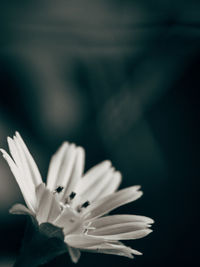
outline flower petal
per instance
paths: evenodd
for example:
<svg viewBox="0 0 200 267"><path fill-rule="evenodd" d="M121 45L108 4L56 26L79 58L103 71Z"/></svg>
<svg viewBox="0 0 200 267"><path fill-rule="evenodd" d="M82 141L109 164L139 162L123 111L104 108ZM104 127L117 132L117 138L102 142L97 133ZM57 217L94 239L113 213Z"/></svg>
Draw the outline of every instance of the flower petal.
<svg viewBox="0 0 200 267"><path fill-rule="evenodd" d="M79 249L68 246L68 248L69 254L73 263L77 263L80 258L81 254L80 250Z"/></svg>
<svg viewBox="0 0 200 267"><path fill-rule="evenodd" d="M90 219L102 216L103 215L118 207L131 202L134 201L140 197L141 197L142 193L141 191L138 191L140 187L138 186L132 186L109 195L97 201L92 203L86 210L83 214L84 219Z"/></svg>
<svg viewBox="0 0 200 267"><path fill-rule="evenodd" d="M52 192L56 187L56 181L58 177L59 169L60 171L60 166L62 162L67 149L69 145L69 143L68 142L64 142L58 150L52 157L50 162L49 167L47 178L47 188L51 190Z"/></svg>
<svg viewBox="0 0 200 267"><path fill-rule="evenodd" d="M89 170L79 182L76 187L75 190L77 194L83 196L87 195L96 184L98 181L100 177L101 177L110 169L111 163L110 161L105 161L95 166Z"/></svg>
<svg viewBox="0 0 200 267"><path fill-rule="evenodd" d="M44 184L40 184L37 188L36 190L36 194L38 197L39 202L38 203L38 208L37 212L36 217L39 223L40 224L44 222L53 222L59 215L61 211L60 208L60 206L54 195L46 188Z"/></svg>
<svg viewBox="0 0 200 267"><path fill-rule="evenodd" d="M85 175L79 182L74 190L77 194L77 195L81 196L82 202L88 201L91 202L103 197L114 192L118 187L121 181L121 175L119 172L115 172L113 167L112 169L111 165L111 161L105 161L101 163L90 169ZM74 207L78 205L78 199L76 199L73 203Z"/></svg>
<svg viewBox="0 0 200 267"><path fill-rule="evenodd" d="M105 174L104 174L96 180L96 182L90 185L86 193L81 195L82 199L83 197L83 201L89 200L87 201L92 202L98 199L100 199L104 197L109 194L113 193L118 187L121 180L121 175L119 172L115 172L113 168L111 168L107 170ZM94 180L94 178L89 179L92 180ZM85 179L84 177L83 180Z"/></svg>
<svg viewBox="0 0 200 267"><path fill-rule="evenodd" d="M15 163L17 167L20 171L22 175L22 177L31 191L32 191L32 194L34 194L35 188L34 182L31 176L27 163L24 153L20 146L15 140L8 137L7 139L10 152Z"/></svg>
<svg viewBox="0 0 200 267"><path fill-rule="evenodd" d="M147 224L151 224L155 222L150 218L144 216L134 215L128 215L124 214L122 215L111 215L102 217L97 219L92 222L91 226L95 228L100 228L112 225L125 223L134 222L139 222Z"/></svg>
<svg viewBox="0 0 200 267"><path fill-rule="evenodd" d="M80 215L74 211L74 210L67 206L66 206L60 214L55 220L53 223L59 227L63 228L64 233L65 235L69 233L71 233L81 226L82 222L81 218L80 220Z"/></svg>
<svg viewBox="0 0 200 267"><path fill-rule="evenodd" d="M34 212L35 212L36 206L36 197L34 192L32 188L27 184L25 179L24 178L23 174L22 174L20 169L18 168L13 160L5 150L1 149L0 150L2 152L3 156L7 162L18 184L23 195L25 201L30 210L31 210Z"/></svg>
<svg viewBox="0 0 200 267"><path fill-rule="evenodd" d="M28 149L23 140L18 132L16 132L16 137L14 137L14 138L21 148L23 152L27 162L30 174L35 185L35 186L39 185L42 181L42 179L40 173L36 164Z"/></svg>
<svg viewBox="0 0 200 267"><path fill-rule="evenodd" d="M70 180L72 173L76 156L77 152L77 149L74 144L68 144L66 141L59 149L57 153L52 157L49 167L47 182L47 188L48 188L52 191L54 191L57 187L61 186L65 188L66 189ZM64 194L59 194L62 195Z"/></svg>
<svg viewBox="0 0 200 267"><path fill-rule="evenodd" d="M85 156L85 152L83 148L81 147L77 147L76 150L76 154L73 167L72 169L71 176L70 176L67 184L64 190L63 195L63 199L65 199L72 191L76 191L74 189L76 185L81 178L84 170Z"/></svg>
<svg viewBox="0 0 200 267"><path fill-rule="evenodd" d="M119 242L114 243L116 244L111 243L107 243L95 246L89 247L83 250L86 251L99 253L110 254L116 255L123 256L130 258L133 258L133 254L138 255L142 255L142 253L138 251L126 246L123 244Z"/></svg>
<svg viewBox="0 0 200 267"><path fill-rule="evenodd" d="M127 223L123 223L111 225L106 226L97 228L95 229L89 229L88 232L89 235L101 236L112 235L116 235L124 233L127 233L139 230L142 230L148 228L148 225L142 222L125 222Z"/></svg>
<svg viewBox="0 0 200 267"><path fill-rule="evenodd" d="M35 215L32 211L22 204L16 204L12 206L9 211L11 214L20 215L27 215L32 216L34 217Z"/></svg>
<svg viewBox="0 0 200 267"><path fill-rule="evenodd" d="M143 230L138 230L134 231L126 232L115 234L107 235L109 234L99 236L93 235L91 236L96 237L102 237L103 239L112 240L125 240L138 239L142 238L146 236L152 232L152 230L148 229L141 229Z"/></svg>
<svg viewBox="0 0 200 267"><path fill-rule="evenodd" d="M77 248L83 248L98 245L106 242L104 241L107 241L102 238L90 236L83 234L70 234L72 235L68 235L65 237L65 241L69 246Z"/></svg>
<svg viewBox="0 0 200 267"><path fill-rule="evenodd" d="M107 183L105 183L102 187L101 192L100 190L98 196L97 194L95 200L102 198L106 196L115 192L118 188L121 182L122 178L122 176L120 172L118 171L114 171L114 169L111 175L110 176L108 180L107 178Z"/></svg>

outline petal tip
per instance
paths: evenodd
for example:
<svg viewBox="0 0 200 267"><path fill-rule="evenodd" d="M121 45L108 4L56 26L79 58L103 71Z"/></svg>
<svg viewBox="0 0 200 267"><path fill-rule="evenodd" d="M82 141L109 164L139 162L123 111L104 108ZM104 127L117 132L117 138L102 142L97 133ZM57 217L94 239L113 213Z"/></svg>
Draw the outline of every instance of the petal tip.
<svg viewBox="0 0 200 267"><path fill-rule="evenodd" d="M112 164L110 160L106 160L102 162L107 165L108 165L109 168Z"/></svg>
<svg viewBox="0 0 200 267"><path fill-rule="evenodd" d="M12 138L8 136L7 139L8 144L14 140Z"/></svg>
<svg viewBox="0 0 200 267"><path fill-rule="evenodd" d="M149 218L149 224L154 224L156 222L151 218Z"/></svg>
<svg viewBox="0 0 200 267"><path fill-rule="evenodd" d="M67 148L69 146L69 142L65 141L61 144L61 147Z"/></svg>
<svg viewBox="0 0 200 267"><path fill-rule="evenodd" d="M137 191L141 189L141 185L135 185L134 187L136 191L137 189Z"/></svg>
<svg viewBox="0 0 200 267"><path fill-rule="evenodd" d="M17 136L21 136L20 135L18 131L15 131L15 135Z"/></svg>
<svg viewBox="0 0 200 267"><path fill-rule="evenodd" d="M0 147L0 152L4 155L5 154L5 150L1 148Z"/></svg>
<svg viewBox="0 0 200 267"><path fill-rule="evenodd" d="M151 229L146 229L146 235L148 235L154 231Z"/></svg>
<svg viewBox="0 0 200 267"><path fill-rule="evenodd" d="M83 155L85 151L83 147L79 146L77 148L77 153L82 153Z"/></svg>

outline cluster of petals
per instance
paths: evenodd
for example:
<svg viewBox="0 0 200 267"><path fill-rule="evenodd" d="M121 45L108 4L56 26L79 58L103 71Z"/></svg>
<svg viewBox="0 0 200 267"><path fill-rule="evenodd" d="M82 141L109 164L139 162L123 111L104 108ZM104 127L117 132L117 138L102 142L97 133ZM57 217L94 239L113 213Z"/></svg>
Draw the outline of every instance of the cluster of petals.
<svg viewBox="0 0 200 267"><path fill-rule="evenodd" d="M64 142L52 158L49 165L46 185L43 181L37 166L26 145L17 131L13 138L8 137L8 145L11 156L6 151L1 149L3 156L6 160L22 192L27 207L21 204L14 205L11 209L11 213L20 214L28 214L35 217L39 224L46 223L50 223L62 229L64 236L64 240L67 245L69 253L73 262L79 261L81 251L86 251L125 256L131 258L142 253L123 244L120 240L131 240L141 238L153 231L149 228L153 222L153 219L143 216L126 214L120 215L108 215L110 211L118 207L136 200L141 196L140 186L133 186L117 191L121 181L121 174L113 168L110 161L104 161L89 170L84 174L85 153L83 148L67 142Z"/></svg>

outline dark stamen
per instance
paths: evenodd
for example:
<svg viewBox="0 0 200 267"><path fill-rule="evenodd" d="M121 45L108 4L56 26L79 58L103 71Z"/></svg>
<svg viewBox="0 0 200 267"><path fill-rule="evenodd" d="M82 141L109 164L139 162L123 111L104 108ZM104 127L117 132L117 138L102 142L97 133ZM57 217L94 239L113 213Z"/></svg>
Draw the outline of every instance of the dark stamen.
<svg viewBox="0 0 200 267"><path fill-rule="evenodd" d="M59 193L63 191L64 187L62 186L58 186L55 190L56 193Z"/></svg>
<svg viewBox="0 0 200 267"><path fill-rule="evenodd" d="M71 192L71 194L69 196L70 200L75 199L73 198L77 195L76 194L75 192Z"/></svg>
<svg viewBox="0 0 200 267"><path fill-rule="evenodd" d="M89 203L91 202L87 201L85 202L80 206L83 208L85 208L89 206L91 204Z"/></svg>

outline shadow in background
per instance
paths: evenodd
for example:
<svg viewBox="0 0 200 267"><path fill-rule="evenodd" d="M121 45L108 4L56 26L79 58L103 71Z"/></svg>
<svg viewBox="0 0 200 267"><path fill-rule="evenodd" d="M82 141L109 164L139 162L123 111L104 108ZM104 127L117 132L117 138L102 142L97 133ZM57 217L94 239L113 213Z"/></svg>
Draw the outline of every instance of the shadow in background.
<svg viewBox="0 0 200 267"><path fill-rule="evenodd" d="M199 101L198 92L200 88L199 74L200 58L200 3L196 1L121 1L117 0L53 1L0 1L0 27L1 31L0 48L0 137L1 147L6 147L6 136L13 135L15 130L19 130L33 154L45 179L50 157L64 140L77 143L86 149L86 169L105 159L111 159L114 165L123 175L122 187L141 183L144 193L144 197L134 203L120 208L118 212L140 214L155 218L154 233L144 239L128 242L131 246L143 252L144 256L132 260L115 256L83 253L78 266L148 266L195 266L195 255L197 255L197 227L199 206L197 200L199 189L199 138L200 134L199 123ZM13 203L23 201L17 185L5 162L1 158L0 163L0 228L2 241L0 245L0 266L10 266L19 249L26 219L8 215L8 210ZM63 262L72 267L68 255L64 255L56 260L56 266L63 266Z"/></svg>

